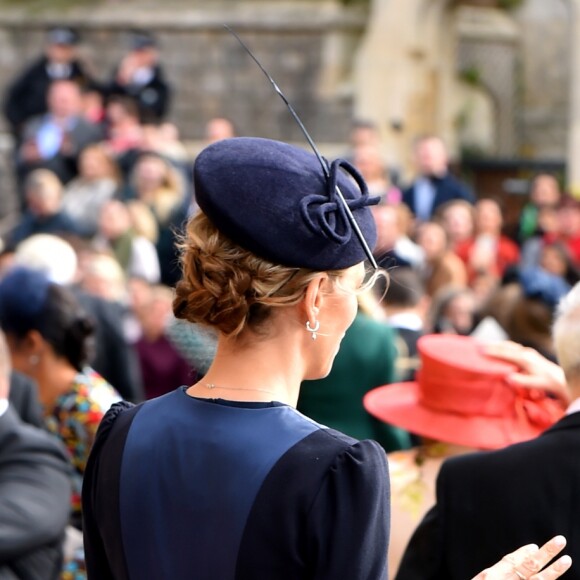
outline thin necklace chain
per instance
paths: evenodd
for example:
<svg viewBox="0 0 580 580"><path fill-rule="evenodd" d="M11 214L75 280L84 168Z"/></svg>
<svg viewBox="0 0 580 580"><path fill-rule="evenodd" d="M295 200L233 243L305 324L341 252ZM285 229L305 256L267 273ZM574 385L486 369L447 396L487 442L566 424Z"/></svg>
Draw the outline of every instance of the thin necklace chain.
<svg viewBox="0 0 580 580"><path fill-rule="evenodd" d="M263 389L257 388L250 388L232 387L234 388L220 386L213 383L204 383L204 386L208 389L212 390L217 388L223 390L242 391L263 392L271 395L275 395L275 393L271 391Z"/></svg>

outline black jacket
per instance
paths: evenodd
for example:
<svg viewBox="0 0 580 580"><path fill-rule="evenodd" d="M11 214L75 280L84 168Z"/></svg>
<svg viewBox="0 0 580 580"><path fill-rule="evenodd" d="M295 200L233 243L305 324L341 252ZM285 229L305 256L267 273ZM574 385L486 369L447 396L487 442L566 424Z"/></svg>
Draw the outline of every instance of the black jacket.
<svg viewBox="0 0 580 580"><path fill-rule="evenodd" d="M10 406L0 417L0 579L41 580L56 580L59 576L62 560L62 540L70 512L70 496L71 492L68 462L65 452L53 436L39 429L23 424Z"/></svg>
<svg viewBox="0 0 580 580"><path fill-rule="evenodd" d="M48 59L44 56L34 62L19 75L8 88L4 100L3 111L14 132L19 133L25 122L35 116L43 114L47 111L46 99L48 88L52 81L47 70ZM87 85L91 82L89 77L78 60L71 62L70 73L67 78L78 81L82 85Z"/></svg>
<svg viewBox="0 0 580 580"><path fill-rule="evenodd" d="M575 562L580 562L580 520L578 516L580 500L580 412L565 417L536 439L500 450L452 458L444 463L437 481L437 504L425 517L414 534L404 555L396 580L464 580L472 577L522 545L533 543L540 545L555 535L562 534L569 540L566 551ZM580 579L580 566L574 566L566 575L566 579Z"/></svg>
<svg viewBox="0 0 580 580"><path fill-rule="evenodd" d="M45 425L39 401L36 383L29 377L20 373L13 371L10 376L10 385L9 398L10 404L19 416L22 421L39 428L44 429Z"/></svg>
<svg viewBox="0 0 580 580"><path fill-rule="evenodd" d="M80 116L70 119L74 126L66 132L66 138L69 146L67 150L60 149L53 157L35 162L27 162L19 156L17 160L17 166L20 177L24 176L34 169L43 168L53 171L63 183L67 183L78 174L77 161L78 156L83 149L89 145L101 141L104 135L101 127ZM22 129L22 137L24 141L37 139L39 132L46 122L46 117L38 116L27 121Z"/></svg>
<svg viewBox="0 0 580 580"><path fill-rule="evenodd" d="M430 178L435 190L435 196L431 210L431 215L433 215L438 207L452 200L459 199L463 199L471 203L475 203L475 197L463 183L457 180L452 174L448 173L441 177L434 177ZM416 186L416 182L403 191L403 196L402 201L409 207L413 214L416 214L416 202L415 198Z"/></svg>
<svg viewBox="0 0 580 580"><path fill-rule="evenodd" d="M90 365L100 374L118 391L122 398L134 402L143 401L144 395L138 357L133 347L127 343L124 335L123 324L124 313L121 306L85 292L74 287L72 289L79 303L92 318L95 324L95 356Z"/></svg>
<svg viewBox="0 0 580 580"><path fill-rule="evenodd" d="M113 79L105 91L108 96L119 95L132 97L136 102L138 106L142 122L157 122L163 120L166 116L168 112L170 103L171 91L170 86L166 80L164 72L161 66L157 65L154 69L154 74L150 81L143 85L121 85L116 81L117 71L113 74Z"/></svg>

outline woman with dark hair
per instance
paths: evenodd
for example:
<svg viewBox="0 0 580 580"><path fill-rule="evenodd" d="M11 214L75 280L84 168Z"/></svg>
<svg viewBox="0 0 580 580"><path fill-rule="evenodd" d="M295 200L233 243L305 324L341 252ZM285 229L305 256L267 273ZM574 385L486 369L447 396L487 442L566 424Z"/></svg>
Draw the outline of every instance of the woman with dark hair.
<svg viewBox="0 0 580 580"><path fill-rule="evenodd" d="M87 459L99 424L104 414L112 404L120 399L116 392L104 379L88 366L93 346L93 322L79 305L71 292L62 286L51 282L42 272L23 268L15 268L9 272L0 283L0 323L5 333L14 369L31 377L37 382L40 401L42 405L47 428L63 441L69 453L73 469L72 524L81 529L81 487Z"/></svg>
<svg viewBox="0 0 580 580"><path fill-rule="evenodd" d="M466 336L472 332L475 326L477 311L476 297L471 289L452 286L446 286L439 291L432 300L429 316L430 331L436 334L454 334Z"/></svg>
<svg viewBox="0 0 580 580"><path fill-rule="evenodd" d="M580 278L580 273L578 269L575 265L569 252L566 246L560 242L545 243L541 249L539 266L548 273L561 277L565 282L572 286L578 282Z"/></svg>

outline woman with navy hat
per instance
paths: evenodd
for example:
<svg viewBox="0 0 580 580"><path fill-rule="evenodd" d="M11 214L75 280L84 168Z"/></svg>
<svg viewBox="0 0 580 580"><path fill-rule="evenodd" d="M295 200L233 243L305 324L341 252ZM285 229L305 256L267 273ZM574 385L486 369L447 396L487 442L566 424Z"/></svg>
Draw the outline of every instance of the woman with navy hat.
<svg viewBox="0 0 580 580"><path fill-rule="evenodd" d="M177 317L217 329L219 339L215 360L202 380L137 406L116 404L103 420L88 466L83 493L85 548L90 579L186 580L382 579L387 577L386 557L389 528L389 488L385 453L374 441L358 441L309 420L294 409L302 380L325 377L357 310L357 293L365 284L364 258L376 239L365 183L347 163L334 162L326 178L315 156L288 144L253 138L223 140L207 147L197 158L194 170L196 198L201 210L188 225L182 244L182 278L177 286L173 309Z"/></svg>
<svg viewBox="0 0 580 580"><path fill-rule="evenodd" d="M325 376L357 311L356 293L363 284L365 254L313 155L280 142L243 138L218 142L200 153L194 169L196 197L202 211L189 223L182 248L183 278L177 286L174 308L176 317L207 325L220 332L216 358L202 381L136 407L117 406L104 421L92 455L84 493L88 571L95 578L183 579L300 578L380 578L385 576L388 532L388 480L385 454L376 442L355 440L313 422L295 411L301 381ZM370 246L374 245L375 233L367 193L335 167L334 176Z"/></svg>

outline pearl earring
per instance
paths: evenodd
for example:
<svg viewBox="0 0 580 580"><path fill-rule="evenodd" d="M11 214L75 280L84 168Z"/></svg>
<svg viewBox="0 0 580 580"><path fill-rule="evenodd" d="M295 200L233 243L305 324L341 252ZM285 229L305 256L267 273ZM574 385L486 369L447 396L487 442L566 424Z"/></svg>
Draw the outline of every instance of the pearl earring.
<svg viewBox="0 0 580 580"><path fill-rule="evenodd" d="M31 355L29 358L29 364L33 365L31 366L36 366L39 362L40 358L38 355Z"/></svg>
<svg viewBox="0 0 580 580"><path fill-rule="evenodd" d="M316 334L320 327L319 321L317 320L316 320L313 327L310 326L310 322L308 320L306 323L306 328L311 334L311 336L312 340L316 340L317 336L317 334Z"/></svg>

